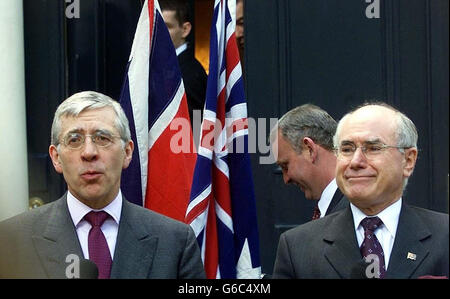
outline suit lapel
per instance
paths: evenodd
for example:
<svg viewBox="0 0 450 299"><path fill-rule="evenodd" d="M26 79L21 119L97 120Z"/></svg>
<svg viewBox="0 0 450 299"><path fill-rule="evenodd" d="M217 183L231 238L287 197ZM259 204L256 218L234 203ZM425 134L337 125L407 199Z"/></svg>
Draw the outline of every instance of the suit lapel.
<svg viewBox="0 0 450 299"><path fill-rule="evenodd" d="M42 235L37 233L32 236L33 243L40 258L40 260L49 278L65 278L65 268L69 265L66 259L69 254L74 254L81 258L83 258L81 247L78 241L77 235L67 207L66 194L63 197L56 201L51 209L50 209L48 217L41 217L42 221L46 222L41 225L37 225L36 228L40 227L44 227Z"/></svg>
<svg viewBox="0 0 450 299"><path fill-rule="evenodd" d="M339 210L340 206L341 208L345 207L341 204L340 204L343 198L343 194L340 190L339 188L338 188L333 196L333 197L327 209L326 214L327 215L338 210Z"/></svg>
<svg viewBox="0 0 450 299"><path fill-rule="evenodd" d="M149 274L150 269L157 246L158 241L158 237L152 237L144 228L139 216L134 213L132 205L124 198L123 203L122 212L117 239L115 252L111 272L111 278L147 278Z"/></svg>
<svg viewBox="0 0 450 299"><path fill-rule="evenodd" d="M403 204L401 214L400 214L398 226L392 251L388 267L388 271L386 273L386 278L410 278L416 269L426 257L429 253L428 249L422 245L421 241L431 235L431 233L426 227L422 221L409 206ZM415 255L413 258L408 257L408 253ZM413 224L413 229L411 226Z"/></svg>
<svg viewBox="0 0 450 299"><path fill-rule="evenodd" d="M341 278L349 278L352 270L352 267L362 259L357 243L356 235L353 222L353 217L349 206L338 215L327 225L327 226L324 236L324 240L328 245L325 250L324 255L327 260L336 271L337 271Z"/></svg>

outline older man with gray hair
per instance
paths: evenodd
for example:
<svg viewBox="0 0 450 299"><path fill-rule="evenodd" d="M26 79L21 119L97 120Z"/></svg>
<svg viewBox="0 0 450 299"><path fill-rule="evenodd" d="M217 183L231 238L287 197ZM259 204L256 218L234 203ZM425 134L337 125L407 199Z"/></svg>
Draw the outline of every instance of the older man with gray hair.
<svg viewBox="0 0 450 299"><path fill-rule="evenodd" d="M405 115L394 108L384 103L374 103L364 105L349 113L340 120L334 138L334 144L337 156L336 173L337 184L351 204L348 208L322 219L302 225L283 234L280 238L274 272L274 278L444 278L449 276L449 215L407 205L402 198L407 179L412 175L418 155L417 144L418 135L413 122Z"/></svg>
<svg viewBox="0 0 450 299"><path fill-rule="evenodd" d="M98 278L204 278L205 275L196 238L190 226L131 203L124 198L120 190L121 170L127 168L131 160L134 145L131 139L128 121L120 105L108 96L92 91L85 91L73 95L60 104L55 114L52 128L49 154L56 171L64 176L68 191L59 199L43 206L8 219L0 223L0 278L74 278L81 274L82 270L75 268L85 264L78 261L88 259L94 263L98 270Z"/></svg>
<svg viewBox="0 0 450 299"><path fill-rule="evenodd" d="M281 168L285 184L293 184L299 187L308 200L313 200L317 202L312 216L313 220L323 217L346 207L348 202L338 188L335 179L336 158L333 148L333 136L336 130L337 123L328 113L316 105L304 104L289 111L282 116L271 132L270 138L277 165Z"/></svg>

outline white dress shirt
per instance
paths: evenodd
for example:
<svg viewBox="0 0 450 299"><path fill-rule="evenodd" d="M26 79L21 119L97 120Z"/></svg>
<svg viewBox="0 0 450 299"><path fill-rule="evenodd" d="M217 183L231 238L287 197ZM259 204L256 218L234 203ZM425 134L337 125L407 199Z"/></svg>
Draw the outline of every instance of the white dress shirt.
<svg viewBox="0 0 450 299"><path fill-rule="evenodd" d="M180 54L187 49L187 43L184 43L177 48L176 49L176 55L179 56L179 54Z"/></svg>
<svg viewBox="0 0 450 299"><path fill-rule="evenodd" d="M384 254L385 258L385 266L387 270L392 249L395 239L402 203L402 197L400 199L386 208L378 214L373 216L368 216L364 214L361 210L352 204L350 204L351 209L353 214L354 224L359 248L364 240L364 228L359 224L363 219L367 217L373 217L377 216L381 219L383 223L380 227L375 230L375 234L383 249Z"/></svg>
<svg viewBox="0 0 450 299"><path fill-rule="evenodd" d="M335 177L327 186L323 191L320 198L318 203L318 207L320 211L320 218L324 217L329 206L336 191L338 187L336 181Z"/></svg>
<svg viewBox="0 0 450 299"><path fill-rule="evenodd" d="M101 228L102 231L105 236L110 252L112 260L114 257L114 253L117 237L122 206L122 197L120 189L119 192L115 199L107 206L100 210L94 210L78 200L68 191L67 194L67 202L70 215L75 226L78 237L84 256L84 258L89 259L88 244L88 236L91 226L89 222L83 219L84 216L91 211L100 211L102 210L108 213L111 217L105 220Z"/></svg>

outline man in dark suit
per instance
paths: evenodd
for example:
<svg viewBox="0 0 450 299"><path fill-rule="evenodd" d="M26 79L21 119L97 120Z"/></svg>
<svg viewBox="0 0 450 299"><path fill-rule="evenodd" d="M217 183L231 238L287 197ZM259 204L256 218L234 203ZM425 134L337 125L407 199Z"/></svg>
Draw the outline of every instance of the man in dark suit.
<svg viewBox="0 0 450 299"><path fill-rule="evenodd" d="M98 266L99 278L204 278L205 276L197 242L192 229L187 225L128 202L122 195L120 189L121 172L130 164L134 145L131 139L128 121L122 109L118 103L105 95L95 92L88 91L75 94L66 100L58 107L53 121L49 153L56 171L63 174L69 190L61 198L53 202L11 218L0 223L0 277L13 278L61 278L70 277L70 263L74 256L91 260Z"/></svg>
<svg viewBox="0 0 450 299"><path fill-rule="evenodd" d="M193 125L193 111L198 109L200 118L203 110L206 96L207 75L204 69L200 63L195 57L193 47L187 41L192 29L192 19L188 2L184 0L159 0L165 24L168 28L171 38L175 48L178 59L186 93L191 123ZM196 136L194 135L195 141L197 141Z"/></svg>
<svg viewBox="0 0 450 299"><path fill-rule="evenodd" d="M383 103L364 105L343 117L338 125L334 140L337 155L336 176L339 187L351 203L348 208L316 221L307 223L284 233L280 238L274 270L274 278L438 278L449 277L449 215L407 205L402 197L408 178L412 175L417 157L417 131L412 121L399 111Z"/></svg>
<svg viewBox="0 0 450 299"><path fill-rule="evenodd" d="M236 13L235 11L236 19L236 25L235 32L237 44L239 52L242 69L244 70L244 48L245 44L244 25L244 0L236 0Z"/></svg>
<svg viewBox="0 0 450 299"><path fill-rule="evenodd" d="M270 134L270 139L277 163L281 168L285 184L295 184L304 192L307 199L318 201L312 217L314 220L337 211L346 207L348 202L338 188L335 178L336 157L333 150L333 137L338 123L325 111L316 105L306 104L292 109L282 116Z"/></svg>

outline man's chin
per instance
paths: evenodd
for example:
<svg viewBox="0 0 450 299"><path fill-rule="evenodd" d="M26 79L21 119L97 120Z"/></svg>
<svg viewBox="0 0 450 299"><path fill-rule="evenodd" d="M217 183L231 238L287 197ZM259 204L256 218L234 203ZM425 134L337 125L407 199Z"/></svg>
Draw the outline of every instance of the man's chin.
<svg viewBox="0 0 450 299"><path fill-rule="evenodd" d="M359 207L364 208L367 206L370 206L374 199L372 193L368 192L366 191L368 190L357 190L359 191L351 190L347 190L343 192L343 193L349 201Z"/></svg>
<svg viewBox="0 0 450 299"><path fill-rule="evenodd" d="M88 187L83 189L82 192L78 192L74 194L75 197L82 202L91 207L98 205L100 202L104 201L105 196L105 192L102 189L95 186L90 186ZM73 193L72 190L71 193Z"/></svg>

